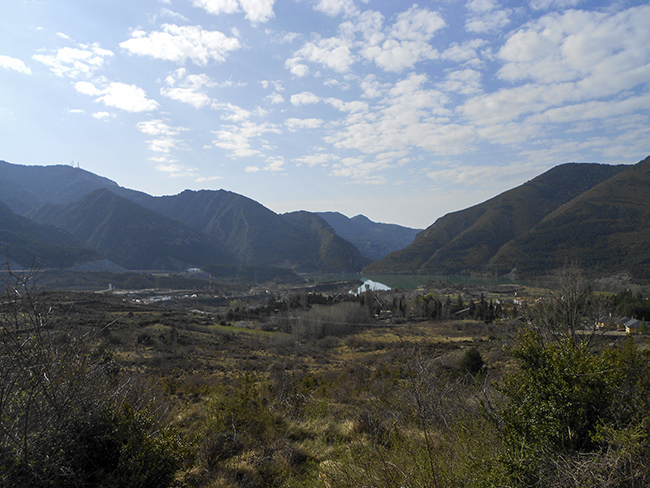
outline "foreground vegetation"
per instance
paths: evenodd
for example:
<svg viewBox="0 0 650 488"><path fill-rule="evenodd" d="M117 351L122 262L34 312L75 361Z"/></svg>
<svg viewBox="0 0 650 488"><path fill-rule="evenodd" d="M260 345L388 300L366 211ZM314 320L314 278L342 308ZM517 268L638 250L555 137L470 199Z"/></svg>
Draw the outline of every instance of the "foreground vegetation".
<svg viewBox="0 0 650 488"><path fill-rule="evenodd" d="M28 277L14 277L2 302L0 418L0 486L168 486L206 488L229 487L486 487L490 486L615 487L647 486L650 481L650 366L645 336L629 337L620 332L596 333L588 327L598 315L648 309L647 299L630 293L608 296L590 293L577 270L567 270L557 287L536 303L512 288L476 291L446 286L411 293L393 292L351 294L295 292L228 301L191 296L186 307L174 299L154 304L119 295L32 292Z"/></svg>

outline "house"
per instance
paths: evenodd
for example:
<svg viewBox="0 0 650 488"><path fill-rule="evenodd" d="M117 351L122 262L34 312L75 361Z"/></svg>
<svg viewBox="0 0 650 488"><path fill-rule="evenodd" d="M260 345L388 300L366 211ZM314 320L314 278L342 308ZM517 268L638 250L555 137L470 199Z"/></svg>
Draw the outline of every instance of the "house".
<svg viewBox="0 0 650 488"><path fill-rule="evenodd" d="M616 328L618 330L625 330L625 323L631 320L631 318L629 317L622 317L615 320Z"/></svg>
<svg viewBox="0 0 650 488"><path fill-rule="evenodd" d="M635 319L631 319L624 323L625 327L625 330L627 334L639 333L644 326L644 324L642 321Z"/></svg>
<svg viewBox="0 0 650 488"><path fill-rule="evenodd" d="M603 330L609 330L616 329L616 325L617 319L611 316L606 316L601 318L596 321L596 329Z"/></svg>

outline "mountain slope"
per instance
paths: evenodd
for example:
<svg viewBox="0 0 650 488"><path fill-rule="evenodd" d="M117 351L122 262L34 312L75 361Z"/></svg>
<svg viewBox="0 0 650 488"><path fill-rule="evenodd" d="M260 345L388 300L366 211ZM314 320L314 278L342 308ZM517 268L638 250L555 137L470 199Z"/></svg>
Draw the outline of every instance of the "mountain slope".
<svg viewBox="0 0 650 488"><path fill-rule="evenodd" d="M76 238L63 230L47 225L41 225L14 213L5 205L0 203L0 254L3 264L8 262L12 268L19 267L25 269L29 269L33 267L54 268L67 268L79 264L86 264L104 259L98 252L84 248Z"/></svg>
<svg viewBox="0 0 650 488"><path fill-rule="evenodd" d="M393 253L381 261L372 264L365 269L370 272L401 272L443 274L487 272L486 265L506 243L530 230L550 213L582 193L628 168L624 165L612 166L607 165L567 163L554 168L520 186L505 192L483 203L464 210L445 215L417 236L413 243L404 250Z"/></svg>
<svg viewBox="0 0 650 488"><path fill-rule="evenodd" d="M205 264L225 264L236 263L237 259L215 240L180 223L139 206L105 189L101 189L87 195L78 201L61 205L45 204L30 216L37 222L47 223L66 230L75 236L87 246L104 254L115 262L129 269L167 270L178 269Z"/></svg>
<svg viewBox="0 0 650 488"><path fill-rule="evenodd" d="M339 271L340 263L349 263L344 271L359 271L364 262L344 257L337 263L331 257L334 251L329 252L330 257L324 261L313 260L316 254L325 257L326 253L315 253L314 249L335 241L326 239L324 243L317 240L327 235L308 231L248 198L229 191L185 191L177 195L157 197L121 187L113 181L81 169L63 165L53 166L23 166L0 161L0 202L4 202L21 215L40 215L43 219L57 218L43 215L44 210L37 210L48 203L58 205L76 202L98 189L105 189L138 205L188 226L198 232L210 235L228 249L243 263L250 266L277 266L326 271ZM109 244L111 237L107 232L103 237L113 256L119 247L116 243ZM95 218L101 221L105 219L98 208ZM120 259L121 263L127 261L133 256ZM137 267L142 266L144 255ZM135 265L135 261L129 261L131 266ZM71 219L70 214L64 220Z"/></svg>
<svg viewBox="0 0 650 488"><path fill-rule="evenodd" d="M147 207L168 217L187 224L193 228L216 238L246 265L295 267L299 269L329 271L359 271L365 263L342 260L348 266L343 269L338 267L339 263L315 258L315 256L325 256L327 252L322 253L317 251L325 244L319 241L321 234L312 232L298 225L290 219L286 219L253 200L238 194L224 190L214 191L193 191L187 190L177 195L158 197L142 203Z"/></svg>
<svg viewBox="0 0 650 488"><path fill-rule="evenodd" d="M539 225L503 246L490 262L490 267L497 273L507 272L515 268L519 275L531 275L562 266L567 261L574 262L586 269L602 274L624 272L638 278L650 278L650 157L585 192L545 217Z"/></svg>
<svg viewBox="0 0 650 488"><path fill-rule="evenodd" d="M303 211L282 214L283 218L300 228L312 238L304 240L309 246L302 251L306 260L304 268L311 266L314 271L325 269L329 271L342 271L359 270L369 263L369 259L363 257L360 252L354 245L338 235L332 227L323 219L314 213Z"/></svg>
<svg viewBox="0 0 650 488"><path fill-rule="evenodd" d="M385 257L392 252L400 250L411 244L420 230L392 224L375 223L363 215L358 215L351 218L337 212L318 212L317 215L324 219L336 232L340 236L355 245L363 255L373 261L377 261Z"/></svg>

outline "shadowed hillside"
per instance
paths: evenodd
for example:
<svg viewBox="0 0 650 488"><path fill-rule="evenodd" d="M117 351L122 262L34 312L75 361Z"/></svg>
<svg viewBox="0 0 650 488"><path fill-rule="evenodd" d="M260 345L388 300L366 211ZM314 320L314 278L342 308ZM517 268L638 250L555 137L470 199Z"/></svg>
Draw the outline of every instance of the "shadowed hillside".
<svg viewBox="0 0 650 488"><path fill-rule="evenodd" d="M313 269L317 271L321 263L326 269L334 271L358 270L371 261L362 256L358 249L354 245L338 235L332 227L323 219L316 214L304 211L283 214L282 217L296 226L312 237L309 241L310 247L303 250L307 258L313 260Z"/></svg>
<svg viewBox="0 0 650 488"><path fill-rule="evenodd" d="M561 267L566 261L575 262L584 268L603 273L625 272L638 278L650 278L650 157L587 191L548 215L534 228L503 246L490 262L490 266L497 272L502 273L516 268L517 272L524 275L536 274L544 270Z"/></svg>
<svg viewBox="0 0 650 488"><path fill-rule="evenodd" d="M458 212L447 214L417 236L412 245L401 251L393 253L386 258L367 267L366 272L397 272L443 274L486 272L485 266L504 244L534 228L547 215L577 196L629 167L622 165L616 166L571 163L558 166L518 187L503 193L483 203Z"/></svg>
<svg viewBox="0 0 650 488"><path fill-rule="evenodd" d="M97 252L83 247L80 241L67 232L49 225L41 225L13 213L7 206L0 204L0 255L2 260L13 268L51 267L66 268L77 264L94 262L104 257Z"/></svg>
<svg viewBox="0 0 650 488"><path fill-rule="evenodd" d="M193 191L187 190L177 195L158 197L143 203L153 210L171 218L185 223L193 228L216 238L245 264L256 266L277 266L296 267L301 270L316 271L359 271L366 262L361 259L348 259L345 255L335 259L331 257L345 247L346 252L351 252L350 247L343 246L339 239L332 239L328 233L314 232L311 226L304 227L302 223L277 214L255 201L241 195L224 190L214 191ZM328 225L323 221L323 228ZM334 245L339 247L327 249Z"/></svg>
<svg viewBox="0 0 650 488"><path fill-rule="evenodd" d="M94 192L75 202L62 205L46 204L32 215L34 220L41 223L47 223L67 230L87 246L104 254L117 263L129 269L180 269L190 266L199 266L203 264L229 264L237 261L235 257L215 240L180 223L157 214L120 197L103 188Z"/></svg>

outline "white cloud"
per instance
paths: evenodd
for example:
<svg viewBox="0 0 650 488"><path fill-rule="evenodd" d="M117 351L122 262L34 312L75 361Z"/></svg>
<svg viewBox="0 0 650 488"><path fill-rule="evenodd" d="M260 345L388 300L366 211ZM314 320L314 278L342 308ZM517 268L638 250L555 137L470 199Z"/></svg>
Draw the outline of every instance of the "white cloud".
<svg viewBox="0 0 650 488"><path fill-rule="evenodd" d="M244 171L248 173L256 173L262 170L257 166L248 166L246 167L245 167Z"/></svg>
<svg viewBox="0 0 650 488"><path fill-rule="evenodd" d="M247 19L254 23L265 22L274 17L273 7L275 0L191 0L194 6L202 8L211 14L217 15L223 13L231 14L243 10Z"/></svg>
<svg viewBox="0 0 650 488"><path fill-rule="evenodd" d="M308 61L321 64L340 73L348 70L354 61L350 46L347 40L336 37L329 38L319 39L312 42L308 42L300 49L296 53L293 69L290 68L292 72L296 65L300 67L299 60L304 59Z"/></svg>
<svg viewBox="0 0 650 488"><path fill-rule="evenodd" d="M159 12L161 16L167 17L187 22L188 18L181 14L177 12L171 10L167 8L161 8Z"/></svg>
<svg viewBox="0 0 650 488"><path fill-rule="evenodd" d="M178 140L176 136L181 132L188 129L180 127L173 127L169 125L164 121L159 119L155 119L147 121L139 122L136 126L139 131L153 138L148 141L150 150L159 153L167 155L174 149L178 149ZM168 161L166 155L161 161Z"/></svg>
<svg viewBox="0 0 650 488"><path fill-rule="evenodd" d="M650 29L646 28L650 20L650 6L640 6L613 14L572 10L560 15L547 15L517 31L507 41L498 55L505 63L498 75L509 81L531 80L546 83L580 80L582 85L599 95L606 95L624 90L650 79L650 52L647 48L650 43Z"/></svg>
<svg viewBox="0 0 650 488"><path fill-rule="evenodd" d="M449 72L446 77L446 81L441 84L441 88L445 91L457 92L466 95L474 95L482 91L481 72L471 69L463 69Z"/></svg>
<svg viewBox="0 0 650 488"><path fill-rule="evenodd" d="M215 181L223 179L223 177L219 176L210 176L208 177L199 177L194 180L195 182L200 183Z"/></svg>
<svg viewBox="0 0 650 488"><path fill-rule="evenodd" d="M302 63L302 58L298 57L294 57L286 60L285 64L285 68L289 70L292 74L298 77L302 77L306 76L309 72L309 67Z"/></svg>
<svg viewBox="0 0 650 488"><path fill-rule="evenodd" d="M269 158L265 161L268 163L264 168L264 170L272 172L279 172L283 170L284 162L284 161L282 157L271 157L273 158Z"/></svg>
<svg viewBox="0 0 650 488"><path fill-rule="evenodd" d="M348 16L356 14L358 10L354 4L353 0L317 0L314 6L315 10L322 12L329 16L333 17L342 13Z"/></svg>
<svg viewBox="0 0 650 488"><path fill-rule="evenodd" d="M387 27L383 27L383 17L379 12L368 10L362 13L354 12L353 19L340 24L340 37L317 38L307 42L285 62L285 67L295 75L301 77L309 73L307 62L317 63L341 73L349 72L352 65L360 59L370 60L385 71L398 72L414 67L417 62L438 58L439 53L430 43L435 33L446 25L441 16L436 12L413 5L407 10L398 14L394 23ZM340 13L344 3L333 0L318 3L316 7L332 15Z"/></svg>
<svg viewBox="0 0 650 488"><path fill-rule="evenodd" d="M270 123L256 124L250 121L246 121L238 126L226 126L223 130L213 131L218 138L212 142L217 147L229 151L232 157L245 157L259 155L263 153L258 149L252 147L251 140L260 138L268 133L274 133L278 134L282 132L278 127ZM261 144L264 144L264 139Z"/></svg>
<svg viewBox="0 0 650 488"><path fill-rule="evenodd" d="M359 112L367 112L369 108L368 104L366 102L358 101L345 102L339 99L333 98L328 98L324 101L331 105L338 110L344 112L354 113Z"/></svg>
<svg viewBox="0 0 650 488"><path fill-rule="evenodd" d="M176 135L183 129L171 127L165 122L159 119L156 119L144 122L139 122L137 125L138 130L143 133L147 135L155 136L164 135L168 136L171 135Z"/></svg>
<svg viewBox="0 0 650 488"><path fill-rule="evenodd" d="M285 102L284 98L281 94L276 92L265 97L265 99L269 101L272 104L280 104Z"/></svg>
<svg viewBox="0 0 650 488"><path fill-rule="evenodd" d="M502 29L510 23L511 9L504 9L485 13L479 16L473 16L469 18L465 25L465 27L468 32L479 33L485 33L498 31Z"/></svg>
<svg viewBox="0 0 650 488"><path fill-rule="evenodd" d="M464 185L472 185L480 183L484 185L489 182L493 185L498 185L502 186L511 182L518 183L538 174L546 168L540 167L539 163L514 163L504 166L490 165L486 166L466 165L455 165L442 169L438 169L427 172L426 175L433 180L451 182Z"/></svg>
<svg viewBox="0 0 650 488"><path fill-rule="evenodd" d="M229 103L223 104L214 104L212 108L227 112L222 117L223 120L228 120L234 122L238 122L243 121L247 119L251 116L251 112L233 104Z"/></svg>
<svg viewBox="0 0 650 488"><path fill-rule="evenodd" d="M498 54L503 63L498 76L509 82L522 83L470 99L457 110L477 124L486 127L528 120L531 125L542 120L539 115L545 113L544 118L554 117L558 120L578 117L579 107L585 109L590 101L598 101L598 112L605 110L605 104L617 113L624 108L630 113L634 111L635 90L647 83L650 78L650 31L646 28L650 20L650 6L642 6L611 14L570 10L560 15L548 15L528 24L510 36ZM531 128L521 124L521 131L527 131Z"/></svg>
<svg viewBox="0 0 650 488"><path fill-rule="evenodd" d="M274 17L273 7L275 0L239 0L241 7L246 13L246 18L254 23L261 22L265 22Z"/></svg>
<svg viewBox="0 0 650 488"><path fill-rule="evenodd" d="M442 59L477 67L481 66L482 62L477 51L486 44L486 41L482 39L474 39L460 43L453 42L440 56Z"/></svg>
<svg viewBox="0 0 650 488"><path fill-rule="evenodd" d="M66 47L59 49L55 55L46 55L38 54L33 56L34 59L46 65L54 73L58 76L63 77L78 78L82 76L90 76L104 65L105 59L114 56L113 52L99 47L97 43L90 45L81 45L75 48Z"/></svg>
<svg viewBox="0 0 650 488"><path fill-rule="evenodd" d="M181 68L165 79L170 87L163 87L160 91L161 95L185 103L189 104L197 108L201 108L210 104L213 100L202 90L215 86L215 83L205 74L194 74L186 76L185 68Z"/></svg>
<svg viewBox="0 0 650 488"><path fill-rule="evenodd" d="M22 60L8 56L0 55L0 67L3 68L13 70L23 74L31 74L31 69L25 65L25 64Z"/></svg>
<svg viewBox="0 0 650 488"><path fill-rule="evenodd" d="M476 14L480 14L493 11L498 8L498 0L471 0L467 2L466 7L468 10Z"/></svg>
<svg viewBox="0 0 650 488"><path fill-rule="evenodd" d="M290 99L291 103L296 106L319 103L320 98L311 92L300 92L302 93L292 95Z"/></svg>
<svg viewBox="0 0 650 488"><path fill-rule="evenodd" d="M202 8L211 14L217 15L223 13L231 14L239 11L239 2L236 0L191 0L194 6Z"/></svg>
<svg viewBox="0 0 650 488"><path fill-rule="evenodd" d="M584 1L582 0L532 0L530 3L531 8L538 10L544 10L553 8L562 9L574 7L578 5Z"/></svg>
<svg viewBox="0 0 650 488"><path fill-rule="evenodd" d="M380 171L387 169L391 166L385 162L368 162L361 158L343 158L340 163L336 163L332 165L332 170L331 174L335 176L348 178L358 183L371 184L385 184L387 180L385 176L376 174Z"/></svg>
<svg viewBox="0 0 650 488"><path fill-rule="evenodd" d="M407 68L413 67L417 62L430 59L436 59L439 55L438 51L429 44L435 33L447 25L438 13L425 9L421 9L415 5L408 10L399 14L395 23L384 36L378 32L371 36L366 31L367 44L362 49L363 56L373 61L381 68L387 71L400 72Z"/></svg>
<svg viewBox="0 0 650 488"><path fill-rule="evenodd" d="M294 118L290 118L285 121L285 124L289 130L293 132L297 131L301 129L311 129L318 128L322 126L324 121L322 119L314 118L302 119Z"/></svg>
<svg viewBox="0 0 650 488"><path fill-rule="evenodd" d="M97 119L103 119L111 117L111 114L108 112L103 111L101 112L96 112L92 114L92 118L93 117Z"/></svg>
<svg viewBox="0 0 650 488"><path fill-rule="evenodd" d="M132 32L132 37L128 40L120 43L120 47L134 54L148 56L159 59L182 63L189 59L196 64L205 65L210 61L223 62L228 53L240 48L239 40L234 37L228 37L220 31L207 31L198 26L180 26L172 24L163 24L160 31L154 31L149 33L139 30Z"/></svg>
<svg viewBox="0 0 650 488"><path fill-rule="evenodd" d="M337 132L327 136L325 140L339 149L352 149L371 154L387 151L402 150L406 148L418 148L440 154L456 154L468 149L469 145L477 136L471 127L450 123L449 118L452 113L445 107L450 101L440 90L426 88L429 79L424 75L412 74L396 83L376 106L368 108L366 113L351 113L343 123L343 128Z"/></svg>
<svg viewBox="0 0 650 488"><path fill-rule="evenodd" d="M78 92L83 94L92 96L99 95L102 91L96 88L94 84L90 82L75 82L75 88Z"/></svg>
<svg viewBox="0 0 650 488"><path fill-rule="evenodd" d="M360 86L363 91L362 98L367 98L371 99L380 97L386 90L390 85L380 83L374 74L371 74L366 76L364 80L361 82Z"/></svg>
<svg viewBox="0 0 650 488"><path fill-rule="evenodd" d="M173 178L190 177L197 178L198 176L196 168L189 168L175 162L168 162L164 164L160 164L156 166L156 170L160 172L166 173L169 177Z"/></svg>
<svg viewBox="0 0 650 488"><path fill-rule="evenodd" d="M164 164L166 165L161 164L156 166L156 170L163 172L170 173L176 173L180 172L184 169L182 165L172 164Z"/></svg>
<svg viewBox="0 0 650 488"><path fill-rule="evenodd" d="M300 164L306 164L309 166L313 166L317 165L326 166L329 162L334 161L340 159L336 155L329 153L318 153L316 154L300 157L294 160Z"/></svg>
<svg viewBox="0 0 650 488"><path fill-rule="evenodd" d="M131 85L118 82L114 82L108 83L106 87L102 89L96 88L92 83L86 82L79 82L75 84L75 88L81 93L92 96L98 96L95 101L100 102L109 107L117 108L129 112L145 112L155 110L160 106L155 100L147 98L145 91L135 85Z"/></svg>

